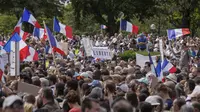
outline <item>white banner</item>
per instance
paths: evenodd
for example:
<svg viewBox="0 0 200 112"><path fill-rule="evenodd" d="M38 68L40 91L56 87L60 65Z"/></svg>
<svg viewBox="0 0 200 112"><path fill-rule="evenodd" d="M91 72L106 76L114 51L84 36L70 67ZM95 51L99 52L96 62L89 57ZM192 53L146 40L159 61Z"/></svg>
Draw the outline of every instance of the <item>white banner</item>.
<svg viewBox="0 0 200 112"><path fill-rule="evenodd" d="M146 56L136 53L136 64L142 67L142 69L145 65L145 62L150 62L149 57L149 56ZM152 58L152 60L155 64L156 60L156 56L151 56Z"/></svg>
<svg viewBox="0 0 200 112"><path fill-rule="evenodd" d="M86 56L91 56L92 54L92 48L93 44L92 46L92 40L88 38L83 38L82 41L82 43L84 47L86 54Z"/></svg>
<svg viewBox="0 0 200 112"><path fill-rule="evenodd" d="M113 55L112 51L109 49L107 48L109 47L93 47L92 50L92 55L94 58L107 59L112 59Z"/></svg>

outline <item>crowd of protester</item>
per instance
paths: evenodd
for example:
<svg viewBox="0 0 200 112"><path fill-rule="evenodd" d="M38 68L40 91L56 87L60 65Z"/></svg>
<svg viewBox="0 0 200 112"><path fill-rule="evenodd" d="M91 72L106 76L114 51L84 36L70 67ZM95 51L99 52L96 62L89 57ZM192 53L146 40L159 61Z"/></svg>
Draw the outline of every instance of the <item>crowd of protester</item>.
<svg viewBox="0 0 200 112"><path fill-rule="evenodd" d="M110 37L101 35L87 36L88 35L76 36L71 40L63 40L69 43L69 51L68 55L61 58L58 55L54 60L52 55L46 53L46 46L45 42L35 41L32 39L27 40L28 44L36 49L39 54L39 61L33 62L21 62L20 67L20 77L9 77L9 65L5 66L4 75L6 82L5 84L1 83L0 96L0 111L5 112L162 112L166 111L179 112L200 112L200 51L199 47L200 39L196 37L181 37L178 39L169 41L166 37L161 37L145 36L145 34L141 34L136 37L130 35L126 36L116 34ZM145 62L145 66L138 66L135 59L130 59L127 61L120 59L119 54L127 50L159 52L159 40L162 39L165 58L169 60L176 68L176 73L164 72L162 79L159 79L154 72L152 72L151 64L149 61ZM107 46L113 51L114 55L112 60L95 59L91 57L87 57L81 39L87 37L93 39L93 45L98 47ZM31 94L18 92L18 82L25 82L40 87L37 97Z"/></svg>

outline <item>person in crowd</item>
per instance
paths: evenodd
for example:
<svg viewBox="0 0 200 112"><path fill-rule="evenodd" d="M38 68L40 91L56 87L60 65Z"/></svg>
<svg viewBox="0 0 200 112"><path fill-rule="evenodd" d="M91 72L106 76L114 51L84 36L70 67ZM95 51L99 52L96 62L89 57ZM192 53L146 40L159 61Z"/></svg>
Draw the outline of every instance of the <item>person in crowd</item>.
<svg viewBox="0 0 200 112"><path fill-rule="evenodd" d="M3 103L3 112L24 112L24 108L23 104L24 104L22 100L19 96L15 95L11 95L11 96L6 97Z"/></svg>
<svg viewBox="0 0 200 112"><path fill-rule="evenodd" d="M195 111L192 105L184 104L186 105L184 105L181 107L180 112L194 112Z"/></svg>
<svg viewBox="0 0 200 112"><path fill-rule="evenodd" d="M100 106L98 100L97 100L90 98L85 98L82 102L81 108L81 112L100 112Z"/></svg>
<svg viewBox="0 0 200 112"><path fill-rule="evenodd" d="M69 112L81 112L81 108L79 104L80 104L80 100L79 102L80 99L76 91L72 90L71 90L67 93L66 97L65 97L68 104L70 108Z"/></svg>
<svg viewBox="0 0 200 112"><path fill-rule="evenodd" d="M146 102L141 102L139 106L140 110L140 112L153 112L153 107L150 103Z"/></svg>
<svg viewBox="0 0 200 112"><path fill-rule="evenodd" d="M42 98L42 107L38 110L48 110L48 112L61 112L61 110L59 106L59 105L56 104L54 98L53 92L52 89L48 88L42 88L39 92L39 96L41 100Z"/></svg>
<svg viewBox="0 0 200 112"><path fill-rule="evenodd" d="M178 98L174 100L173 105L173 111L176 112L180 112L181 107L186 104L185 99L181 98Z"/></svg>

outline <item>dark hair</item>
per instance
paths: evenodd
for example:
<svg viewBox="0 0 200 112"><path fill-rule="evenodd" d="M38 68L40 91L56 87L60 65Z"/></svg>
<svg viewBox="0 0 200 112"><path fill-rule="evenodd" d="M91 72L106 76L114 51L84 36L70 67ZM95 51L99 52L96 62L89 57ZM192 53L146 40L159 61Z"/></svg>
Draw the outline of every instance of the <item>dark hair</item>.
<svg viewBox="0 0 200 112"><path fill-rule="evenodd" d="M126 96L126 98L130 103L133 107L137 107L138 105L138 101L136 93L132 92L128 92Z"/></svg>
<svg viewBox="0 0 200 112"><path fill-rule="evenodd" d="M67 88L70 90L75 90L76 91L78 87L78 81L74 80L71 80L67 82Z"/></svg>
<svg viewBox="0 0 200 112"><path fill-rule="evenodd" d="M102 76L103 75L109 76L110 74L108 70L107 69L103 69L101 72Z"/></svg>
<svg viewBox="0 0 200 112"><path fill-rule="evenodd" d="M139 92L142 93L143 93L147 95L148 97L150 94L147 88L143 89Z"/></svg>
<svg viewBox="0 0 200 112"><path fill-rule="evenodd" d="M101 68L100 64L96 63L95 62L94 67L100 70Z"/></svg>
<svg viewBox="0 0 200 112"><path fill-rule="evenodd" d="M25 100L26 102L31 104L35 104L35 102L36 100L34 95L29 95L31 94L25 96Z"/></svg>
<svg viewBox="0 0 200 112"><path fill-rule="evenodd" d="M157 89L158 92L162 92L161 91L165 93L168 93L168 89L166 85L162 84L160 84Z"/></svg>
<svg viewBox="0 0 200 112"><path fill-rule="evenodd" d="M112 105L113 112L133 112L133 108L131 104L126 100L124 99L120 99L122 100L119 100Z"/></svg>
<svg viewBox="0 0 200 112"><path fill-rule="evenodd" d="M149 68L151 65L151 63L149 62L145 62L145 66L146 64Z"/></svg>
<svg viewBox="0 0 200 112"><path fill-rule="evenodd" d="M76 91L72 90L68 92L65 98L66 100L67 98L67 102L70 103L74 104L79 102L80 101L79 96Z"/></svg>
<svg viewBox="0 0 200 112"><path fill-rule="evenodd" d="M116 89L115 83L111 80L107 80L106 83L104 90L106 88L107 89L112 93L114 93Z"/></svg>
<svg viewBox="0 0 200 112"><path fill-rule="evenodd" d="M62 83L66 83L67 81L66 76L62 75L62 76L57 77L64 82Z"/></svg>
<svg viewBox="0 0 200 112"><path fill-rule="evenodd" d="M49 75L48 80L52 82L54 85L55 83L56 85L57 79L56 75Z"/></svg>
<svg viewBox="0 0 200 112"><path fill-rule="evenodd" d="M57 83L55 86L56 90L57 95L56 93L57 96L62 95L64 95L65 84L61 83Z"/></svg>
<svg viewBox="0 0 200 112"><path fill-rule="evenodd" d="M186 104L186 101L182 98L177 98L176 101L176 103L179 109L181 109L182 106Z"/></svg>
<svg viewBox="0 0 200 112"><path fill-rule="evenodd" d="M4 99L2 98L0 98L0 108L4 107L3 106Z"/></svg>
<svg viewBox="0 0 200 112"><path fill-rule="evenodd" d="M138 98L139 96L139 101L141 102L145 101L148 96L144 93L143 93L139 94Z"/></svg>
<svg viewBox="0 0 200 112"><path fill-rule="evenodd" d="M53 90L52 92L51 88L43 88L42 90L42 94L45 99L46 97L46 99L51 101L54 102Z"/></svg>
<svg viewBox="0 0 200 112"><path fill-rule="evenodd" d="M92 102L99 103L98 100L90 98L85 98L82 103L81 110L81 112L85 112L85 110L86 108L91 109L92 107Z"/></svg>
<svg viewBox="0 0 200 112"><path fill-rule="evenodd" d="M101 72L102 71L98 70L94 72L93 73L93 79L96 80L101 80Z"/></svg>
<svg viewBox="0 0 200 112"><path fill-rule="evenodd" d="M190 91L193 91L195 87L196 86L194 81L193 80L189 80L187 81L188 85Z"/></svg>
<svg viewBox="0 0 200 112"><path fill-rule="evenodd" d="M194 80L197 85L199 85L200 83L200 77L195 77L195 79Z"/></svg>
<svg viewBox="0 0 200 112"><path fill-rule="evenodd" d="M41 85L41 81L38 79L32 81L33 85L40 87Z"/></svg>
<svg viewBox="0 0 200 112"><path fill-rule="evenodd" d="M153 108L150 103L146 102L141 102L140 105L140 112L151 112Z"/></svg>

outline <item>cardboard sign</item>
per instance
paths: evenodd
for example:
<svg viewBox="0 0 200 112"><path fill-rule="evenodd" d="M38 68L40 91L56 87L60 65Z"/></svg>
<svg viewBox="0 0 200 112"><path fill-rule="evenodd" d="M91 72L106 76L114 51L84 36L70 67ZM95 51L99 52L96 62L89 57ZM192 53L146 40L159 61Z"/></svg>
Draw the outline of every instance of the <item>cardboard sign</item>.
<svg viewBox="0 0 200 112"><path fill-rule="evenodd" d="M84 47L86 54L86 56L91 56L92 54L92 45L93 47L92 42L93 44L92 40L91 40L88 38L83 38L81 41Z"/></svg>
<svg viewBox="0 0 200 112"><path fill-rule="evenodd" d="M92 50L92 55L94 58L107 59L112 59L113 55L112 51L107 47L93 47Z"/></svg>
<svg viewBox="0 0 200 112"><path fill-rule="evenodd" d="M149 56L146 56L136 53L136 64L142 67L143 68L145 64L145 62L149 62ZM157 56L151 56L154 63L155 63L156 59Z"/></svg>
<svg viewBox="0 0 200 112"><path fill-rule="evenodd" d="M37 96L40 89L40 87L30 84L23 82L18 82L18 92L26 93L31 94L35 96Z"/></svg>
<svg viewBox="0 0 200 112"><path fill-rule="evenodd" d="M66 53L64 54L68 54L68 43L64 42L59 42L59 44L64 52Z"/></svg>

